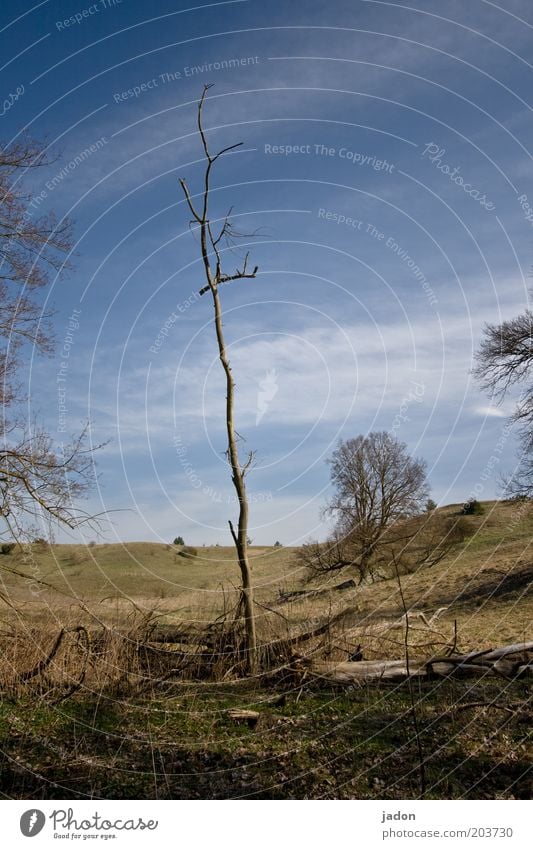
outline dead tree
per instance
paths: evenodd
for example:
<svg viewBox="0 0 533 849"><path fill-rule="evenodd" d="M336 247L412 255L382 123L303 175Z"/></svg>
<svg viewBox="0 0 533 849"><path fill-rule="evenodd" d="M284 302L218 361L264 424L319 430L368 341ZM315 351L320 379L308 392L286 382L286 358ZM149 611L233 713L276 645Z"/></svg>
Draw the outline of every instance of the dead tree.
<svg viewBox="0 0 533 849"><path fill-rule="evenodd" d="M251 451L243 465L240 460L234 418L235 385L223 335L222 312L219 290L221 285L237 280L256 277L258 267L248 270L248 252L241 268L230 274L223 272L220 245L223 240L229 240L236 235L230 220L230 210L219 227L215 228L209 216L209 206L212 170L215 163L222 155L234 150L242 144L241 142L225 147L214 154L210 152L202 120L202 112L207 92L211 86L205 85L197 109L197 124L206 161L203 189L199 206L195 205L185 179L180 178L180 184L192 217L192 223L199 228L201 253L206 281L206 285L200 289L200 295L210 292L212 297L215 317L215 329L220 361L224 372L226 384L226 426L228 446L227 455L231 471L231 476L239 504L239 512L237 532L230 519L229 526L236 549L242 582L241 600L245 619L247 665L250 673L256 668L256 637L252 577L248 554L248 529L249 509L245 478L254 457Z"/></svg>

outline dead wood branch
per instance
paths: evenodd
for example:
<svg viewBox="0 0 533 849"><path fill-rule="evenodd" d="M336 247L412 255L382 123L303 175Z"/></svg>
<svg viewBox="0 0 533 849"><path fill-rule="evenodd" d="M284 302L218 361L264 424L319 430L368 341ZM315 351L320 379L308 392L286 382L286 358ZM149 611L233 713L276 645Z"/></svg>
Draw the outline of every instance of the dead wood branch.
<svg viewBox="0 0 533 849"><path fill-rule="evenodd" d="M245 709L230 709L227 716L237 723L241 724L245 724L252 728L256 726L260 717L260 713L256 711Z"/></svg>
<svg viewBox="0 0 533 849"><path fill-rule="evenodd" d="M61 695L52 703L57 704L69 698L81 689L85 679L90 652L90 642L87 630L82 626L78 626L72 630L77 634L77 644L83 648L83 659L80 672L77 680L71 683Z"/></svg>
<svg viewBox="0 0 533 849"><path fill-rule="evenodd" d="M533 653L533 642L479 651L459 656L437 656L424 661L411 660L407 666L405 659L397 660L346 662L337 663L324 661L300 660L300 664L304 665L309 673L323 680L336 684L366 683L383 681L393 683L403 683L413 678L422 680L431 678L454 677L471 677L489 675L498 675L513 680L531 673L533 662L527 657ZM506 664L502 665L502 658L506 658Z"/></svg>
<svg viewBox="0 0 533 849"><path fill-rule="evenodd" d="M37 665L32 669L26 672L22 673L15 679L15 683L25 683L43 673L49 666L59 650L65 634L65 629L61 629L47 657L37 663Z"/></svg>

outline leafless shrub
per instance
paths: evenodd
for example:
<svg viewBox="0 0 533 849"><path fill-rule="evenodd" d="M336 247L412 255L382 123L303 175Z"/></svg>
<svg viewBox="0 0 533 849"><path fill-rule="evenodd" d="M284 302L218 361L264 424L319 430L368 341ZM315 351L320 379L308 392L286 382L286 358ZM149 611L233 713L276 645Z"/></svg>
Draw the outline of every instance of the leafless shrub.
<svg viewBox="0 0 533 849"><path fill-rule="evenodd" d="M472 530L468 520L457 517L447 517L437 512L426 513L398 521L382 530L380 537L374 542L372 554L362 563L360 557L361 541L356 531L343 535L337 532L325 543L312 542L305 544L299 549L296 556L300 565L306 569L310 580L328 578L333 572L342 571L355 576L360 584L366 581L387 580L395 575L394 561L401 574L413 573L422 568L431 568L441 561L455 545L463 541Z"/></svg>

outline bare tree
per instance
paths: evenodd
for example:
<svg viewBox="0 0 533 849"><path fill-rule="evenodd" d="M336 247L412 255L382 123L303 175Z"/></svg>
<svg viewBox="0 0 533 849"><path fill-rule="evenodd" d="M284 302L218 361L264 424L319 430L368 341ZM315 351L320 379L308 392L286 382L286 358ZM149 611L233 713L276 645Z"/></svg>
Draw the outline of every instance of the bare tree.
<svg viewBox="0 0 533 849"><path fill-rule="evenodd" d="M533 497L533 385L530 380L533 366L533 312L527 308L523 313L498 325L485 325L484 338L477 353L477 364L474 373L483 388L501 403L512 386L523 386L522 392L510 420L518 424L520 444L520 461L517 473L504 482L507 495Z"/></svg>
<svg viewBox="0 0 533 849"><path fill-rule="evenodd" d="M43 524L47 527L47 536L52 536L56 525L63 525L72 529L86 523L93 528L99 526L94 516L82 510L75 501L86 495L94 483L94 448L86 448L87 428L67 443L55 448L51 438L42 427L35 425L10 442L6 437L0 452L0 512L4 525L4 533L18 540L41 533Z"/></svg>
<svg viewBox="0 0 533 849"><path fill-rule="evenodd" d="M319 551L306 550L312 572L321 573L351 567L357 571L360 582L373 577L379 563L379 550L394 545L402 545L417 532L405 525L408 519L421 513L429 492L424 461L410 457L405 444L384 431L340 442L329 461L334 492L326 512L336 518L336 528L331 540L319 547Z"/></svg>
<svg viewBox="0 0 533 849"><path fill-rule="evenodd" d="M248 269L248 252L245 257L241 268L230 274L223 271L220 245L225 241L230 243L237 234L232 225L229 211L221 225L215 227L210 219L209 207L212 169L218 158L240 146L242 142L225 147L214 154L210 152L202 120L202 111L210 85L205 85L197 108L197 124L206 162L200 204L195 206L185 179L179 180L192 216L192 224L199 228L201 253L206 283L200 290L200 295L211 292L215 317L215 329L220 361L224 372L226 385L226 428L228 445L227 454L232 479L239 505L238 525L236 532L231 519L228 524L236 548L242 583L241 599L244 612L248 670L254 672L256 665L256 636L252 576L248 555L248 529L249 509L245 478L253 460L253 452L249 453L246 461L242 464L239 456L238 439L234 419L235 384L223 334L222 311L219 290L221 285L237 280L255 277L259 268Z"/></svg>
<svg viewBox="0 0 533 849"><path fill-rule="evenodd" d="M39 353L50 354L55 349L50 320L53 312L42 310L37 293L49 284L52 274L59 275L68 267L67 257L72 245L71 224L65 220L58 222L54 214L41 215L24 187L24 177L29 170L50 164L41 145L27 140L14 145L0 147L0 401L2 408L0 455L0 535L11 535L18 539L36 532L45 520L51 529L57 523L73 527L93 518L73 505L73 498L86 494L93 478L92 451L86 448L86 428L66 445L56 447L43 427L27 420L23 406L25 399L18 377L25 357L31 348Z"/></svg>

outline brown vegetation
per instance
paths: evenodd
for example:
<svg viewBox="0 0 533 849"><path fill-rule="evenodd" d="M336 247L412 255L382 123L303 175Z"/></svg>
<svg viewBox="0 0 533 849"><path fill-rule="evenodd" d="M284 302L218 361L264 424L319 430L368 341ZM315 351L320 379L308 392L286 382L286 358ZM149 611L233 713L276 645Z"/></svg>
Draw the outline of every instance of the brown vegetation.
<svg viewBox="0 0 533 849"><path fill-rule="evenodd" d="M8 796L76 797L78 793L105 798L225 798L248 794L260 798L417 798L421 795L420 750L424 758L424 795L429 798L522 798L528 796L526 742L530 714L529 647L497 659L492 654L495 648L528 641L533 605L528 589L531 579L531 508L512 503L486 504L484 514L459 517L460 504L435 511L436 520L464 523L463 533L446 556L432 567L401 574L402 601L396 576L339 590L339 576L303 584L291 548L252 548L257 586L259 675L247 676L243 620L238 614L239 591L230 586L236 563L231 549L199 548L195 558L176 558L175 548L151 543L86 546L31 545L33 560L24 566L19 548L1 557L4 593L16 609L5 607L0 636L0 736L5 757L1 790ZM31 600L26 581L6 569L38 569L46 587ZM298 593L279 604L279 592ZM156 595L161 586L168 588L166 597ZM219 593L210 591L218 578Z"/></svg>

